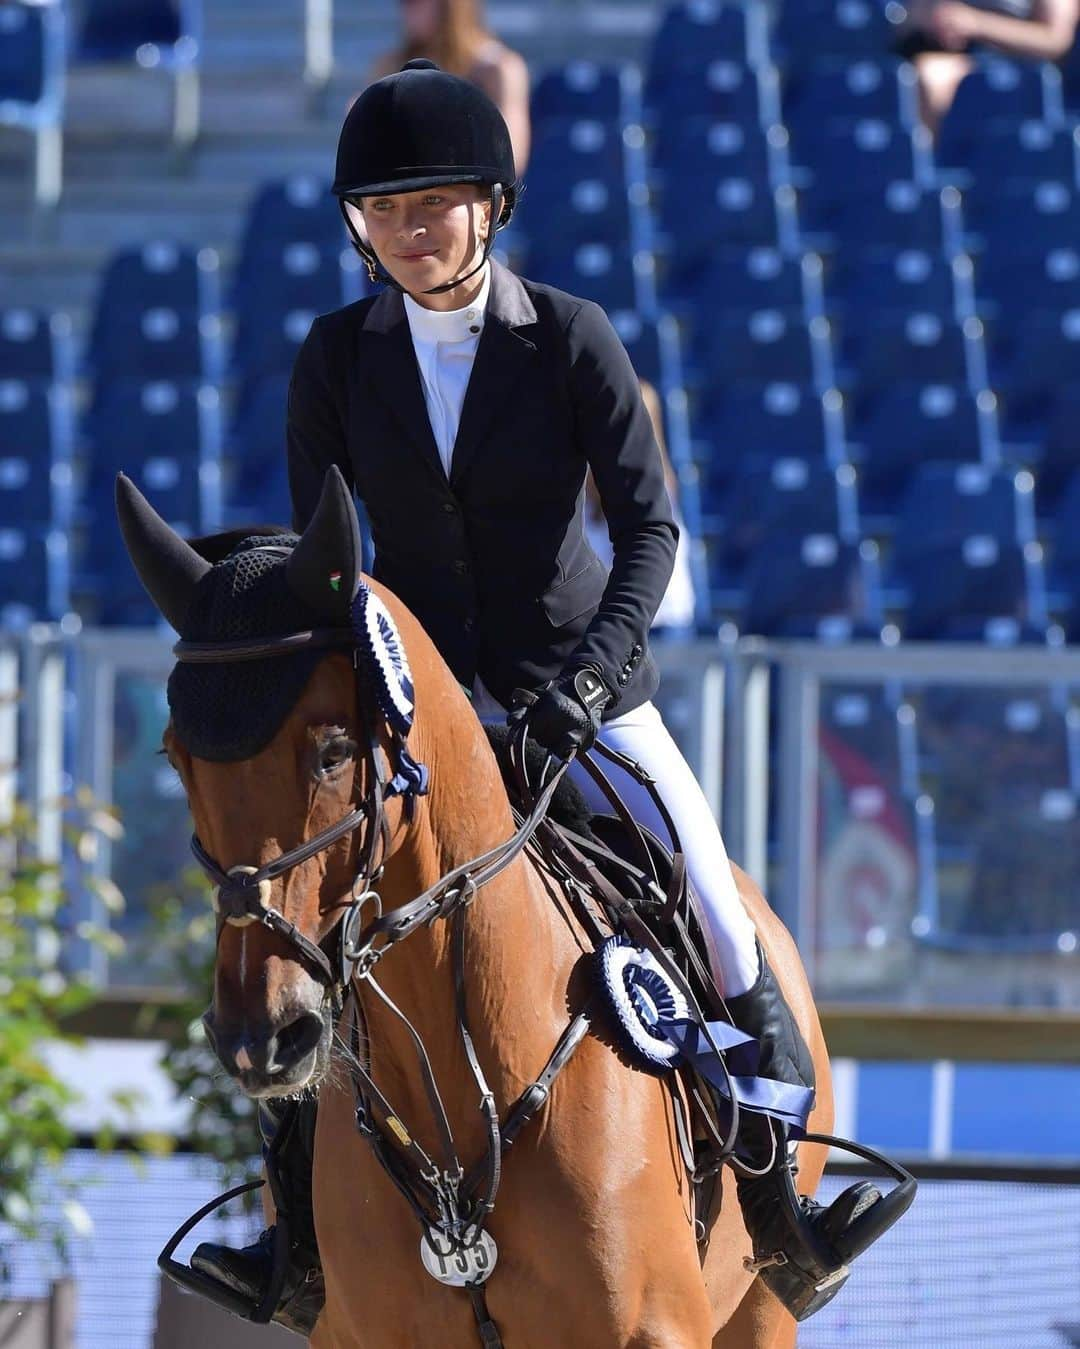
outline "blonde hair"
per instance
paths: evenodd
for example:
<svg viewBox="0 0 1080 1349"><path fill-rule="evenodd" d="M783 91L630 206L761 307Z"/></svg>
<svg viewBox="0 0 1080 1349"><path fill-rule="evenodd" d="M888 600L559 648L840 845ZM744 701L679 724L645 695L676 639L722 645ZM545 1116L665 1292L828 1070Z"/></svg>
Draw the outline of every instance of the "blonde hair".
<svg viewBox="0 0 1080 1349"><path fill-rule="evenodd" d="M442 15L438 30L433 40L427 44L409 43L404 45L395 59L397 69L408 60L423 57L432 60L444 70L462 78L469 78L472 74L479 51L491 37L482 17L482 0L441 0Z"/></svg>

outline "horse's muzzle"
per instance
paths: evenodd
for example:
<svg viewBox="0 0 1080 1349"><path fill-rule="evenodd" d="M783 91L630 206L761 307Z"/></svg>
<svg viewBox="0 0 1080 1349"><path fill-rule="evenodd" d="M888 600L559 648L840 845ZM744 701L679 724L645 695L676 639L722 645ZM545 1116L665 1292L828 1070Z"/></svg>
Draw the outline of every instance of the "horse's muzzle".
<svg viewBox="0 0 1080 1349"><path fill-rule="evenodd" d="M247 1094L257 1097L283 1095L297 1090L306 1085L316 1073L328 1033L327 1021L320 1012L307 1011L279 1027L264 1027L261 1031L248 1025L235 1028L216 1024L212 1007L202 1019L207 1039L226 1072L233 1077Z"/></svg>

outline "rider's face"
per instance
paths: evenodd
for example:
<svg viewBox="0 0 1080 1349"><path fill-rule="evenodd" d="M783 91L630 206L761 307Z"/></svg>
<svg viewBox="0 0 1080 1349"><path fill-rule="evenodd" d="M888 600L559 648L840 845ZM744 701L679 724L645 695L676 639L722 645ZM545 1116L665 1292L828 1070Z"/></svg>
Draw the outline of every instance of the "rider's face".
<svg viewBox="0 0 1080 1349"><path fill-rule="evenodd" d="M371 245L383 267L399 285L429 309L454 309L467 302L468 296L459 293L461 287L437 296L423 293L473 269L480 260L490 221L490 201L486 192L473 184L456 184L391 195L363 198L363 225Z"/></svg>

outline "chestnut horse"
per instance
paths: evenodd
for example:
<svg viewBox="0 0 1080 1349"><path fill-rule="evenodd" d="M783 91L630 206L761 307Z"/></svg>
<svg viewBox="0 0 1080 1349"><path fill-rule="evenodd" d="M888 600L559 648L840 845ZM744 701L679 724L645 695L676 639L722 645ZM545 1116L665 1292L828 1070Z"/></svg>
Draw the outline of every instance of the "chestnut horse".
<svg viewBox="0 0 1080 1349"><path fill-rule="evenodd" d="M487 1307L508 1349L786 1349L795 1343L796 1323L742 1262L751 1252L728 1167L706 1245L698 1246L692 1188L677 1140L671 1093L663 1080L632 1068L606 1040L589 1034L554 1083L548 1102L506 1155L497 1206L485 1224L498 1244L498 1263L486 1286ZM420 1263L418 1222L356 1129L343 1026L336 1028L328 990L282 935L254 922L221 925L207 1031L225 1069L251 1098L318 1092L313 1207L326 1284L326 1304L311 1341L319 1349L474 1348L480 1342L469 1295L430 1278ZM222 870L262 867L348 815L370 789L362 700L365 669L340 651L323 654L269 741L247 758L198 757L170 722L163 743L185 786L198 838ZM593 948L565 897L530 849L481 889L467 910L468 956L465 998L476 1051L502 1116L546 1063L560 1035L591 993L582 957ZM458 867L509 839L516 827L490 743L460 686L415 618L392 593L364 576L391 616L407 652L416 704L408 751L430 769L429 791L407 811L399 797L387 802L387 848L378 889L384 914L394 912ZM485 1123L458 1030L449 923L435 920L398 945L378 965L379 984L423 1036L466 1169L486 1148ZM126 541L146 588L183 636L189 594L210 583L212 547L199 552L176 537L130 487L120 508ZM270 903L314 943L326 941L350 898L365 831L358 828L268 882ZM408 1033L360 978L353 989L362 1012L371 1075L425 1149L436 1156L439 1142ZM833 1106L828 1057L804 970L791 938L751 879L735 867L738 889L814 1058L818 1087L810 1128L830 1132ZM358 577L354 523L329 477L323 501L295 550L318 555L329 574ZM825 1164L823 1146L800 1145L800 1189L813 1194ZM336 599L328 590L308 624L316 628ZM376 737L389 763L394 745L385 725ZM216 714L243 718L248 710L237 701Z"/></svg>

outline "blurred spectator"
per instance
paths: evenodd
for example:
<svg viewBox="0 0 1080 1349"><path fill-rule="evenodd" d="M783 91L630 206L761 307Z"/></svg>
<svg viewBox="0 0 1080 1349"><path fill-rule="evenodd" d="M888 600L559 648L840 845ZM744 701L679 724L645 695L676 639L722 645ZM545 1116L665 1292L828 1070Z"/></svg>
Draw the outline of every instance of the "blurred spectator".
<svg viewBox="0 0 1080 1349"><path fill-rule="evenodd" d="M1061 61L1072 47L1080 8L1080 0L976 0L975 4L955 0L910 0L898 47L899 53L914 62L919 75L921 112L924 122L935 133L950 105L960 83L973 68L974 56L982 51L1030 61Z"/></svg>
<svg viewBox="0 0 1080 1349"><path fill-rule="evenodd" d="M684 632L692 627L695 615L695 598L690 566L690 540L678 504L678 481L669 459L665 442L660 401L655 389L647 380L640 380L642 397L651 420L663 460L666 482L680 536L672 576L653 622L652 631L655 635L660 630L673 634ZM585 524L586 536L594 551L607 568L611 565L613 550L595 481L589 471L586 482Z"/></svg>
<svg viewBox="0 0 1080 1349"><path fill-rule="evenodd" d="M400 69L410 59L427 58L445 70L475 83L492 99L503 115L511 135L518 177L523 174L529 155L531 134L529 114L529 74L524 58L498 40L486 26L483 13L483 0L399 0L403 29L402 46L378 59L368 74L368 84Z"/></svg>

